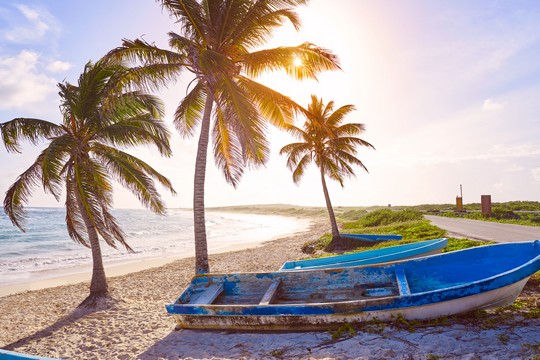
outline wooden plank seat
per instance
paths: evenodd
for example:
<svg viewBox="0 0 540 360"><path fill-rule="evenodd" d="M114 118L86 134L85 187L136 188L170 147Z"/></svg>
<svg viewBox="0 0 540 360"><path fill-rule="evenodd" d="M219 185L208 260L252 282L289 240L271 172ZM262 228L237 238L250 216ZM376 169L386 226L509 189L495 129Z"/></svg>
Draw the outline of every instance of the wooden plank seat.
<svg viewBox="0 0 540 360"><path fill-rule="evenodd" d="M272 302L276 295L280 284L281 284L281 280L279 279L275 279L268 288L262 298L259 304L260 305L268 305Z"/></svg>
<svg viewBox="0 0 540 360"><path fill-rule="evenodd" d="M206 289L202 292L194 296L189 302L191 304L212 304L216 298L220 295L223 290L223 284L215 284L211 285Z"/></svg>
<svg viewBox="0 0 540 360"><path fill-rule="evenodd" d="M407 279L403 269L401 268L397 268L395 272L396 276L397 284L399 291L400 295L402 296L411 294Z"/></svg>

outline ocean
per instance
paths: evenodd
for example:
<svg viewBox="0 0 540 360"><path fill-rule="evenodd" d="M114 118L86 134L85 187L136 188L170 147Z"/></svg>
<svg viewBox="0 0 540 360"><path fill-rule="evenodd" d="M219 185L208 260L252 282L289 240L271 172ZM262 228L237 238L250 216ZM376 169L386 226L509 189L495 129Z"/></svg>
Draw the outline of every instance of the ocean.
<svg viewBox="0 0 540 360"><path fill-rule="evenodd" d="M0 212L0 286L28 282L78 272L82 268L90 269L92 263L90 249L76 243L69 238L65 223L65 208L27 208L26 233L13 226L4 212ZM120 244L117 250L102 243L102 250L106 271L107 265L126 263L146 259L189 257L194 255L193 224L193 216L190 210L170 209L167 216L158 216L145 209L121 209L113 211L115 216L126 234L127 241L136 253L128 253ZM307 222L289 217L206 211L207 240L210 253L224 251L233 247L247 247L288 234L305 230Z"/></svg>

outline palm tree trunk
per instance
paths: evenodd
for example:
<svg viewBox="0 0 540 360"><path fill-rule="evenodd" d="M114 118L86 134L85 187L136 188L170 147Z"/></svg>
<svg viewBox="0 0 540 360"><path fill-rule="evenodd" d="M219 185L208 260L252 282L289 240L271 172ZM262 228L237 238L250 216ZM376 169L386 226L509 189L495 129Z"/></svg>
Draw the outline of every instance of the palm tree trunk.
<svg viewBox="0 0 540 360"><path fill-rule="evenodd" d="M90 297L101 296L108 296L108 286L106 276L104 269L102 255L100 247L99 238L95 227L87 213L85 208L83 205L80 193L76 190L76 196L79 209L83 220L87 229L91 250L93 265L90 289Z"/></svg>
<svg viewBox="0 0 540 360"><path fill-rule="evenodd" d="M340 235L335 216L332 205L330 199L329 193L327 187L323 169L320 170L321 176L321 180L324 194L327 208L329 215L331 225L332 233L332 242L337 241L339 241L340 237Z"/></svg>
<svg viewBox="0 0 540 360"><path fill-rule="evenodd" d="M195 168L194 181L194 197L193 201L194 221L195 253L195 274L209 273L208 251L205 222L205 207L204 196L207 158L207 152L209 140L210 122L213 104L213 93L210 89L207 93L205 108L202 120L201 129L198 145Z"/></svg>

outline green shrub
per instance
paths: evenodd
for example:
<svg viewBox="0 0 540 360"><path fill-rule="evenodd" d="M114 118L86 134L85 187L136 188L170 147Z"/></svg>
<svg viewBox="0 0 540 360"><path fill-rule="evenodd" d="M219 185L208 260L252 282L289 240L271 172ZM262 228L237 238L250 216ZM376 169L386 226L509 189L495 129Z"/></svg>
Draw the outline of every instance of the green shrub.
<svg viewBox="0 0 540 360"><path fill-rule="evenodd" d="M381 209L369 213L364 216L354 223L348 225L352 226L361 227L375 227L400 222L405 222L424 219L422 212L415 210L411 210L393 211L389 209Z"/></svg>
<svg viewBox="0 0 540 360"><path fill-rule="evenodd" d="M339 220L344 221L355 221L363 217L367 214L369 213L367 212L369 211L361 209L363 210L349 210L338 216Z"/></svg>

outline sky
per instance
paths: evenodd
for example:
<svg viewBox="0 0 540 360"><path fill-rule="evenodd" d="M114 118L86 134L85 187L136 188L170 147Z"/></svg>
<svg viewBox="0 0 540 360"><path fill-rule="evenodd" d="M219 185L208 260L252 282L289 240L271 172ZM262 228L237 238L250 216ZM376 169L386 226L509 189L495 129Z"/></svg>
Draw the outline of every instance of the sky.
<svg viewBox="0 0 540 360"><path fill-rule="evenodd" d="M366 131L360 136L377 149L360 148L358 154L369 172L356 168L356 177L346 180L343 188L337 183L328 181L333 206L411 205L455 202L462 186L464 203L480 202L480 195L491 195L493 202L520 200L540 201L540 1L456 0L312 0L308 5L297 9L303 24L300 32L285 24L265 47L297 45L307 41L331 50L340 58L342 71L322 73L316 81L294 81L279 73L264 74L259 80L306 106L313 94L340 107L351 103L357 109L346 117L346 121L366 124ZM167 48L167 32L180 30L158 3L150 0L96 0L92 1L54 0L0 0L0 123L18 117L36 117L60 123L58 83L64 81L75 83L85 64L98 59L111 49L121 45L121 39L141 38ZM295 140L288 134L269 128L271 156L266 168L247 170L236 190L227 184L210 155L207 167L206 207L253 204L291 204L301 206L325 206L318 170L313 165L298 185L294 184L284 156L278 155L281 147ZM168 207L191 207L197 138L182 139L171 125L173 154L172 158L161 158L153 148L139 148L134 152L171 180L178 194L175 198L162 192ZM23 154L13 154L0 147L0 194L4 193L22 171L29 167L45 144L23 146ZM166 121L172 125L172 115L191 78L186 73L174 84L159 92L166 105ZM134 196L119 186L115 190L115 208L136 208L140 206ZM63 206L38 187L34 192L29 206Z"/></svg>

